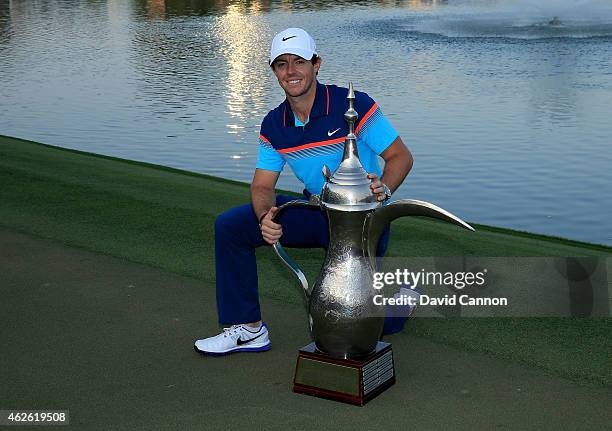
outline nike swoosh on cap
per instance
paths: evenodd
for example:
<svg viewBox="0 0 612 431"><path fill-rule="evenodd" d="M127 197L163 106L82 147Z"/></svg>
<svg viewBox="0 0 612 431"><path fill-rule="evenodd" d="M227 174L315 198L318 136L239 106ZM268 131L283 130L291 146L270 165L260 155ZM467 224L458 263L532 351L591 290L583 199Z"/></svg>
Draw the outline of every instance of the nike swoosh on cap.
<svg viewBox="0 0 612 431"><path fill-rule="evenodd" d="M242 345L250 342L258 338L263 335L263 331L261 334L257 335L257 336L247 340L243 340L239 338L237 340L237 345Z"/></svg>
<svg viewBox="0 0 612 431"><path fill-rule="evenodd" d="M286 41L292 38L296 37L296 35L292 35L294 36L283 37L282 40L282 41Z"/></svg>
<svg viewBox="0 0 612 431"><path fill-rule="evenodd" d="M337 128L337 129L333 131L329 131L327 132L328 136L331 136L340 130L340 128Z"/></svg>

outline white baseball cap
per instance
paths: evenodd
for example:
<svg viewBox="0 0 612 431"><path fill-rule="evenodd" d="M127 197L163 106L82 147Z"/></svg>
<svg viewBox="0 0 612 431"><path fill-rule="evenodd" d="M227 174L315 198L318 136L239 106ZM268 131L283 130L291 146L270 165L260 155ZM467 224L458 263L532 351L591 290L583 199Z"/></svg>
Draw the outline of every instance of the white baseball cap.
<svg viewBox="0 0 612 431"><path fill-rule="evenodd" d="M271 65L278 56L285 54L293 54L301 57L307 60L311 59L313 55L316 55L316 47L314 39L304 30L299 28L289 28L282 31L275 36L272 42L269 62Z"/></svg>

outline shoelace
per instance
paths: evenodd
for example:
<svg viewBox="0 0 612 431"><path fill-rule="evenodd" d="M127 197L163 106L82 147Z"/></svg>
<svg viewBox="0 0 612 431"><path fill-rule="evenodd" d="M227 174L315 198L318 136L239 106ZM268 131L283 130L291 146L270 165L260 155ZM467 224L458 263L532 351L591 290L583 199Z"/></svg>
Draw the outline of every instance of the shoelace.
<svg viewBox="0 0 612 431"><path fill-rule="evenodd" d="M226 337L229 335L234 335L238 333L238 329L242 329L242 325L232 325L231 327L227 328L223 328L224 333L224 337Z"/></svg>
<svg viewBox="0 0 612 431"><path fill-rule="evenodd" d="M240 331L238 330L245 330L248 332L252 332L243 328L243 325L239 324L237 325L232 325L231 327L227 328L223 328L224 334L223 333L224 338L228 336L229 335L234 335L239 333Z"/></svg>

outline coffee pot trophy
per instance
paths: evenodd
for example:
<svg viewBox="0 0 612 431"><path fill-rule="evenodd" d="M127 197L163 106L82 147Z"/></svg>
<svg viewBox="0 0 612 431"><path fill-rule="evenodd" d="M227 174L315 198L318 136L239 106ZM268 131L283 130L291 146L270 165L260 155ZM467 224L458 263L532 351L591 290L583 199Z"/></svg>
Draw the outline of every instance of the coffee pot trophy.
<svg viewBox="0 0 612 431"><path fill-rule="evenodd" d="M379 341L382 334L385 313L384 306L375 304L374 297L378 293L373 287L373 276L377 269L376 250L381 236L390 222L402 216L425 216L440 219L473 231L471 226L452 214L428 202L406 199L383 204L371 190L371 182L359 159L355 126L358 115L354 108L355 93L351 82L347 96L349 108L343 115L349 126L341 163L332 175L327 165L322 168L325 182L320 196L312 195L310 201L296 200L280 206L275 219L286 209L295 206L315 207L326 212L329 223L329 244L323 265L315 284L310 288L305 276L299 267L287 254L278 241L273 245L276 253L298 278L303 288L307 305L312 343L299 350L294 383L294 391L360 405L364 404L395 383L395 374L391 344Z"/></svg>

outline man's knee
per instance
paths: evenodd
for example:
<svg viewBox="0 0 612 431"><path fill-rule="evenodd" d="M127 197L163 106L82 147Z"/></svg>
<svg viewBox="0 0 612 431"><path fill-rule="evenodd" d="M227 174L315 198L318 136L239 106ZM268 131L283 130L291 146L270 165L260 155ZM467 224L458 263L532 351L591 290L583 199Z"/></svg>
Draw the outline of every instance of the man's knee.
<svg viewBox="0 0 612 431"><path fill-rule="evenodd" d="M235 213L232 209L222 213L218 215L215 221L215 233L224 233L233 231L237 225L237 218Z"/></svg>
<svg viewBox="0 0 612 431"><path fill-rule="evenodd" d="M215 221L215 235L218 237L237 234L242 235L248 230L252 228L253 223L256 223L255 216L250 205L244 205L239 207L233 208L218 215Z"/></svg>

